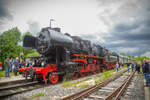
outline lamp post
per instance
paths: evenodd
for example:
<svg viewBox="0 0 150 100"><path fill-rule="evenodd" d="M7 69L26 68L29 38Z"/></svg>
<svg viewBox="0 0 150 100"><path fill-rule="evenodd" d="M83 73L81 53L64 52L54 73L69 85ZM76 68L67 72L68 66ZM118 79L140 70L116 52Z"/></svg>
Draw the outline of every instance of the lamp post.
<svg viewBox="0 0 150 100"><path fill-rule="evenodd" d="M52 19L50 19L50 28L53 28L51 26L51 22L56 20Z"/></svg>

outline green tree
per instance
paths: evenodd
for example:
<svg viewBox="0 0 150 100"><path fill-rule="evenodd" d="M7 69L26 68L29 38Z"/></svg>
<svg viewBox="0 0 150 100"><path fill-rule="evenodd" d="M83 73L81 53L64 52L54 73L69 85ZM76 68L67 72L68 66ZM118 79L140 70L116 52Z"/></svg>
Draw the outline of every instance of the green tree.
<svg viewBox="0 0 150 100"><path fill-rule="evenodd" d="M133 56L129 55L127 56L130 58Z"/></svg>
<svg viewBox="0 0 150 100"><path fill-rule="evenodd" d="M138 56L137 58L136 56L136 61L140 61L143 62L143 60L147 60L150 59L149 57L143 56Z"/></svg>
<svg viewBox="0 0 150 100"><path fill-rule="evenodd" d="M125 56L125 53L120 53L120 55Z"/></svg>
<svg viewBox="0 0 150 100"><path fill-rule="evenodd" d="M21 34L21 33L17 27L14 28L13 28L7 31L3 32L0 36L0 61L2 61L2 63L3 63L6 57L7 56L15 58L16 57L20 57L24 59L25 57L36 56L40 56L40 54L34 49L28 49L22 47L24 46L20 45L17 44L23 42L24 37L27 35L33 36L32 35L30 32L27 32L22 35ZM4 70L4 65L3 68Z"/></svg>
<svg viewBox="0 0 150 100"><path fill-rule="evenodd" d="M21 33L17 27L16 27L14 28L13 28L7 31L3 32L0 36L0 50L1 50L0 54L1 58L0 56L0 61L2 61L3 62L6 56L13 57L18 57L19 55L20 49L22 48L18 45L18 41L19 43L21 40L20 36L21 38Z"/></svg>

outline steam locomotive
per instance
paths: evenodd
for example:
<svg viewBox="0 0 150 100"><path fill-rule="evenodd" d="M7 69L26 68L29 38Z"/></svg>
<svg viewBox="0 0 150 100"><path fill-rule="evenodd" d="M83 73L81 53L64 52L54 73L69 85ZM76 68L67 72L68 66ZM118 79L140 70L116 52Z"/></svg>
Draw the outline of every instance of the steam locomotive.
<svg viewBox="0 0 150 100"><path fill-rule="evenodd" d="M22 68L19 69L19 72L23 73L23 74L26 78L29 77L39 80L44 79L45 83L50 82L53 84L55 84L64 77L69 78L76 79L79 77L83 77L87 75L95 74L101 72L105 70L113 69L117 61L118 63L119 61L119 56L117 53L111 52L105 48L99 45L92 43L88 40L83 39L78 36L72 36L68 33L64 34L62 33L60 28L56 28L46 27L47 28L42 28L42 29L39 34L38 37L29 36L25 36L23 43L23 46L26 48L36 49L42 56L37 58L42 64L39 66L34 66Z"/></svg>

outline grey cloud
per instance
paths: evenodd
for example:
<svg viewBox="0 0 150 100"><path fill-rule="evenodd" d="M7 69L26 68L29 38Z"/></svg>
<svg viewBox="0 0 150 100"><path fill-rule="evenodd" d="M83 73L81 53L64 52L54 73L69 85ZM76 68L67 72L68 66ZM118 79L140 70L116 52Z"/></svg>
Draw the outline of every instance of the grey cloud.
<svg viewBox="0 0 150 100"><path fill-rule="evenodd" d="M125 51L125 53L132 55L141 55L145 53L150 51L150 17L149 19L150 13L150 9L149 4L150 6L150 1L148 0L115 0L116 3L120 2L120 5L116 11L117 12L112 13L111 11L109 12L105 15L105 12L104 12L100 14L99 15L100 20L106 25L111 27L109 31L109 36L104 34L102 36L105 41L105 43L104 45L108 48L112 49L113 50L117 50L120 52ZM110 0L101 0L104 2L99 1L101 5L102 6L103 6L102 4L106 5L107 6L111 4L116 4ZM111 26L108 24L112 22L108 22L111 21L113 22L113 26ZM101 16L103 13L104 13L104 16ZM129 20L132 18L134 20ZM108 9L108 11L110 10L112 9ZM106 11L105 9L104 11ZM107 20L107 24L106 22ZM106 8L107 10L107 7Z"/></svg>
<svg viewBox="0 0 150 100"><path fill-rule="evenodd" d="M119 39L128 40L132 41L133 40L138 40L136 41L140 40L143 41L141 40L147 41L145 40L150 41L150 19L148 19L138 22L135 21L132 25L131 25L124 23L118 24L114 27L113 32L112 34L116 36L117 37L113 37L118 40ZM134 32L135 31L132 30L139 30ZM130 23L129 21L128 23Z"/></svg>
<svg viewBox="0 0 150 100"><path fill-rule="evenodd" d="M107 6L113 3L116 3L124 0L96 0L99 2L99 6L106 6L107 4Z"/></svg>
<svg viewBox="0 0 150 100"><path fill-rule="evenodd" d="M0 0L0 28L2 29L4 24L8 21L12 21L13 20L13 16L12 12L8 9L8 0Z"/></svg>
<svg viewBox="0 0 150 100"><path fill-rule="evenodd" d="M133 41L142 41L143 39L144 42L149 41L150 43L150 33L145 33L141 32L141 34L132 33L132 34L124 32L125 33L121 32L123 33L111 33L115 36L112 36L112 35L108 37L104 36L103 36L106 40L107 41L111 41L116 40L114 41L120 40Z"/></svg>
<svg viewBox="0 0 150 100"><path fill-rule="evenodd" d="M130 30L134 29L140 26L139 24L135 24L135 23L131 25L122 23L119 24L118 24L114 27L114 31L117 32L126 32ZM128 23L129 23L129 22L128 21Z"/></svg>
<svg viewBox="0 0 150 100"><path fill-rule="evenodd" d="M140 24L145 27L140 29L139 30L140 26L136 27L136 25L134 26L126 25L128 24L123 25L123 22L120 27L119 25L121 24L116 25L116 26L109 37L103 36L103 37L107 42L107 47L112 48L117 48L121 47L125 49L127 48L131 48L131 49L135 47L136 49L137 47L138 51L132 52L127 52L133 55L139 55L144 54L144 53L149 51L150 49L150 29L149 24L147 24L143 22L143 23ZM138 32L132 32L133 28L135 31L137 28ZM118 31L119 29L119 33Z"/></svg>
<svg viewBox="0 0 150 100"><path fill-rule="evenodd" d="M40 30L39 23L35 21L30 20L30 21L27 22L29 29L29 30L33 35L37 35L37 34Z"/></svg>
<svg viewBox="0 0 150 100"><path fill-rule="evenodd" d="M2 19L6 18L10 20L14 19L13 18L13 17L12 13L9 11L8 6L8 2L10 1L6 0L0 0L0 19Z"/></svg>

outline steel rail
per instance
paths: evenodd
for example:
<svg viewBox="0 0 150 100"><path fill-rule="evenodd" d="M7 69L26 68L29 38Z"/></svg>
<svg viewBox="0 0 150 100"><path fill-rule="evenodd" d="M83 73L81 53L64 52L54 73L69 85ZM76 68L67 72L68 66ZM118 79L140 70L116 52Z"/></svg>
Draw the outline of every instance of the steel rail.
<svg viewBox="0 0 150 100"><path fill-rule="evenodd" d="M33 85L38 83L38 81L34 81L34 82L25 83L13 85L11 87L11 85L9 86L5 86L1 88L0 87L0 91L14 89L12 88L17 88L25 86Z"/></svg>
<svg viewBox="0 0 150 100"><path fill-rule="evenodd" d="M27 80L23 79L19 79L21 80L16 80L8 81L0 82L0 87L3 86L14 84L19 83L27 82L31 82L33 80L29 79Z"/></svg>
<svg viewBox="0 0 150 100"><path fill-rule="evenodd" d="M115 100L119 100L119 99L126 89L128 85L133 77L135 72L132 72L128 78L126 78L128 79L124 81L123 84L112 93L103 100L113 100L111 99ZM113 99L114 98L116 99Z"/></svg>
<svg viewBox="0 0 150 100"><path fill-rule="evenodd" d="M14 87L9 89L8 87L7 90L17 89L21 88L19 87L26 88L18 91L16 91L11 93L3 94L0 95L0 99L3 98L17 94L29 91L36 89L43 88L48 86L50 85L44 85L46 84L43 85L39 84L40 86L36 87L38 86L31 88L27 88L28 85L29 87L36 84L39 85L37 84L39 83L34 82L30 83L22 84L22 86L20 85L21 86L17 85L19 86L15 88ZM3 90L1 91L0 91L2 94ZM4 90L4 91L5 91L6 90Z"/></svg>
<svg viewBox="0 0 150 100"><path fill-rule="evenodd" d="M132 74L122 87L121 89L114 99L115 100L119 100L120 98L123 94L129 85L129 84L131 81L135 73L134 71Z"/></svg>

